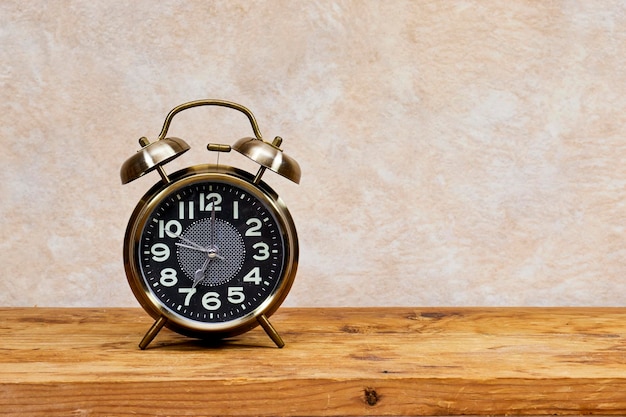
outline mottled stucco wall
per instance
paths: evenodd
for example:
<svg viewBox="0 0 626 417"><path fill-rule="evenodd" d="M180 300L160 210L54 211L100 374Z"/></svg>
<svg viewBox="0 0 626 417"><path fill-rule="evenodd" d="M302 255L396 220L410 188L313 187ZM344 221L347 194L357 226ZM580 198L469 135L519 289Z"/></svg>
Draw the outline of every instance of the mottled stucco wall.
<svg viewBox="0 0 626 417"><path fill-rule="evenodd" d="M135 306L123 272L121 248L126 221L139 198L159 178L155 173L122 187L118 168L137 148L140 135L155 139L170 108L198 98L218 98L239 102L254 111L265 137L283 136L285 150L300 163L304 175L299 186L270 173L264 178L284 197L298 226L302 251L298 275L286 306L457 305L626 305L626 3L618 1L229 1L1 1L0 6L0 231L0 306ZM199 107L175 117L169 134L184 138L193 148L167 169L216 160L204 149L207 142L231 143L252 133L245 117L227 109ZM249 168L242 156L227 154L219 162Z"/></svg>

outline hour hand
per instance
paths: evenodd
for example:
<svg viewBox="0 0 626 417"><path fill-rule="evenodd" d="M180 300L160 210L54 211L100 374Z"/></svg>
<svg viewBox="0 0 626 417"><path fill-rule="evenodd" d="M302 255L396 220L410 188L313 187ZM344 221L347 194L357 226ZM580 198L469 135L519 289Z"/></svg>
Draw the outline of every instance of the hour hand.
<svg viewBox="0 0 626 417"><path fill-rule="evenodd" d="M195 288L199 282L200 283L204 278L204 275L210 261L210 257L209 259L208 256L204 263L200 269L195 271L194 276L194 280L191 288Z"/></svg>

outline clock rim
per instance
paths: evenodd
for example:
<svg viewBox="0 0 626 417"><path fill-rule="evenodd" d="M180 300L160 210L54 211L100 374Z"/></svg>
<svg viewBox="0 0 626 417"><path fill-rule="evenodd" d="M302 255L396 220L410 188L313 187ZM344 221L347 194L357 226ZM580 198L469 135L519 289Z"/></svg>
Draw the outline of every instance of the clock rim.
<svg viewBox="0 0 626 417"><path fill-rule="evenodd" d="M287 206L277 193L263 181L253 184L254 176L248 172L230 166L205 164L185 168L169 175L170 182L159 181L139 201L130 218L125 232L123 254L127 280L135 297L145 311L155 320L165 317L166 321L165 327L183 335L205 339L220 339L235 336L248 331L259 325L258 317L262 315L268 318L279 308L290 291L297 271L299 252L298 240L296 228ZM143 278L138 257L138 247L144 226L156 206L174 192L190 184L209 181L219 181L238 187L253 195L263 203L274 215L284 240L284 266L277 285L261 304L247 314L230 321L217 323L206 323L177 315L162 303L152 292Z"/></svg>

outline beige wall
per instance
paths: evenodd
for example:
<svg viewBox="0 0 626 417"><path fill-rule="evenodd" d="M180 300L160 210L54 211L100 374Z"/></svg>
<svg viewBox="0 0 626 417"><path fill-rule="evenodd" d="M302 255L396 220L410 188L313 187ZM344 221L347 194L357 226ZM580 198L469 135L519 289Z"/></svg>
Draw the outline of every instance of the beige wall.
<svg viewBox="0 0 626 417"><path fill-rule="evenodd" d="M220 98L242 103L254 112L265 137L284 136L284 150L300 162L304 174L299 187L271 173L264 178L282 195L298 225L301 247L299 274L286 304L291 306L430 305L626 305L626 3L617 1L448 1L110 1L0 1L0 231L0 306L135 306L123 272L121 249L126 221L139 198L159 178L154 174L122 187L118 168L136 149L139 136L157 137L167 112L180 103L201 98ZM243 115L226 109L199 108L176 116L169 134L185 138L193 148L168 169L216 160L204 148L209 141L230 143L252 132ZM226 154L219 162L246 167L244 158Z"/></svg>

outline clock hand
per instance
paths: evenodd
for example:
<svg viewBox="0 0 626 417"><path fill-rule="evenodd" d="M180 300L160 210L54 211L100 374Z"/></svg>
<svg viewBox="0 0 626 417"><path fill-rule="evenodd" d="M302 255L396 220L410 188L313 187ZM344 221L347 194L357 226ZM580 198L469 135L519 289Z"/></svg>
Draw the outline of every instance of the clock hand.
<svg viewBox="0 0 626 417"><path fill-rule="evenodd" d="M200 245L186 238L181 235L176 235L174 236L189 244L196 248L197 250L206 251L207 249ZM180 246L182 246L177 243L175 244Z"/></svg>
<svg viewBox="0 0 626 417"><path fill-rule="evenodd" d="M191 288L195 288L197 284L203 280L205 272L210 262L211 258L207 257L207 258L204 263L200 269L195 271L194 276L194 280Z"/></svg>
<svg viewBox="0 0 626 417"><path fill-rule="evenodd" d="M209 260L212 260L216 258L222 260L226 259L223 256L219 255L219 250L216 245L213 249L200 248L202 247L188 245L177 242L174 244L177 246L186 248L202 252L209 254L208 255Z"/></svg>
<svg viewBox="0 0 626 417"><path fill-rule="evenodd" d="M216 252L218 251L208 250L207 253L207 258L200 269L194 272L194 281L191 288L195 288L197 284L201 282L204 278L205 273L211 261L217 258L222 260L225 259Z"/></svg>
<svg viewBox="0 0 626 417"><path fill-rule="evenodd" d="M216 201L215 199L212 203L211 215L210 222L210 244L209 248L212 249L216 248L215 243L215 207Z"/></svg>
<svg viewBox="0 0 626 417"><path fill-rule="evenodd" d="M208 248L180 235L176 235L174 236L187 243L175 242L175 245L181 247L202 252L208 255L200 269L196 270L194 273L192 288L194 288L205 278L205 274L210 262L216 259L222 260L226 259L219 254L219 248L214 244L215 236L215 200L212 204L210 223L210 244Z"/></svg>
<svg viewBox="0 0 626 417"><path fill-rule="evenodd" d="M210 251L211 250L198 246L200 245L193 245L195 246L189 245L187 245L182 243L176 242L175 245L181 247L187 248L192 250L201 251L199 252L209 253Z"/></svg>

